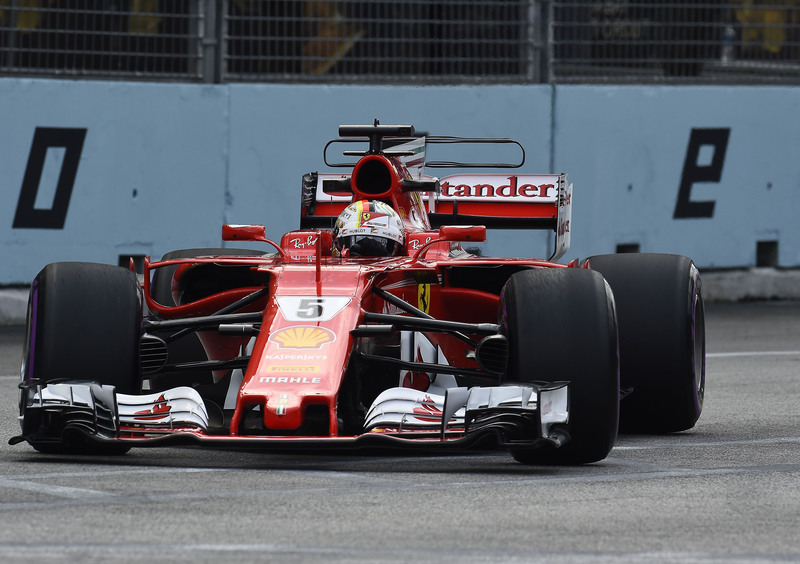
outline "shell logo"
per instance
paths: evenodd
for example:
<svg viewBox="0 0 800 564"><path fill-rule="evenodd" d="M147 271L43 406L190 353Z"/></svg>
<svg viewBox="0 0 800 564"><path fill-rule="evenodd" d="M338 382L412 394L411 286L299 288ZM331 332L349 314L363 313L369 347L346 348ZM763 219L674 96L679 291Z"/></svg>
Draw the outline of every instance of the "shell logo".
<svg viewBox="0 0 800 564"><path fill-rule="evenodd" d="M322 345L335 341L335 334L331 331L323 327L311 326L295 326L285 328L275 332L270 335L269 340L278 344L279 348L304 349L319 349Z"/></svg>

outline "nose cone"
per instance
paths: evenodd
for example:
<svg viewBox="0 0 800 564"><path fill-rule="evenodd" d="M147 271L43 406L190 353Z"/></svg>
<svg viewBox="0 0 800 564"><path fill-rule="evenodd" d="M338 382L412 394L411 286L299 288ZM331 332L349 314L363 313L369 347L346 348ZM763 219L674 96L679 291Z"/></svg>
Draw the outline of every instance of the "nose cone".
<svg viewBox="0 0 800 564"><path fill-rule="evenodd" d="M296 394L289 392L272 395L268 398L264 410L264 424L267 429L293 430L299 428L303 421L303 399Z"/></svg>

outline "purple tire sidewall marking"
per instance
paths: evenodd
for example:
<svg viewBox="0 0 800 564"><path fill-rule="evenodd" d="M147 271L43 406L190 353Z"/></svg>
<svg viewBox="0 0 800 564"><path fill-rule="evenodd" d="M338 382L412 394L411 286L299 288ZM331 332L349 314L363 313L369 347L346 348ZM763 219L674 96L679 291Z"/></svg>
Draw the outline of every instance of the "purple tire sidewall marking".
<svg viewBox="0 0 800 564"><path fill-rule="evenodd" d="M31 293L31 314L29 340L29 347L25 379L29 381L33 379L34 367L34 353L36 346L37 323L38 317L38 280L33 281Z"/></svg>
<svg viewBox="0 0 800 564"><path fill-rule="evenodd" d="M701 298L700 281L699 273L694 276L691 289L690 301L691 335L691 352L692 372L694 377L695 397L695 407L699 414L702 409L702 405L704 397L705 385L705 359L703 354L701 366L699 367L701 372L699 377L697 373L697 349L696 345L697 333L697 320L698 302Z"/></svg>

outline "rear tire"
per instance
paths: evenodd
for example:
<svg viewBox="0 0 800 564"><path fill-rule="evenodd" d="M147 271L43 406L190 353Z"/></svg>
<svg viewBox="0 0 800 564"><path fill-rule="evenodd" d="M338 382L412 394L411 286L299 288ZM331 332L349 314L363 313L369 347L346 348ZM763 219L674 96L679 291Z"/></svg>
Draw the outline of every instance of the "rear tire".
<svg viewBox="0 0 800 564"><path fill-rule="evenodd" d="M70 262L48 264L35 278L29 296L26 337L23 355L22 376L24 383L39 382L42 386L55 381L74 380L91 381L113 386L120 393L131 394L140 393L139 348L141 317L141 301L138 282L135 273L120 267L102 264ZM35 449L44 452L95 454L120 454L130 449L116 445L99 445L89 442L79 433L66 437L63 443L37 442L35 438L41 411L26 411L25 398L20 399L20 412L23 417L23 433Z"/></svg>
<svg viewBox="0 0 800 564"><path fill-rule="evenodd" d="M622 391L633 389L621 402L620 426L624 432L676 432L692 428L701 414L705 389L705 334L704 309L700 276L691 260L683 256L663 254L620 254L589 257L590 268L604 275L614 292L619 320L621 375Z"/></svg>
<svg viewBox="0 0 800 564"><path fill-rule="evenodd" d="M509 341L509 364L505 380L509 382L544 382L569 381L570 404L569 419L570 440L562 447L555 449L511 450L515 459L525 464L581 464L595 462L606 458L613 446L617 435L619 399L617 332L613 295L601 275L584 269L544 268L520 272L511 276L501 292L500 323Z"/></svg>

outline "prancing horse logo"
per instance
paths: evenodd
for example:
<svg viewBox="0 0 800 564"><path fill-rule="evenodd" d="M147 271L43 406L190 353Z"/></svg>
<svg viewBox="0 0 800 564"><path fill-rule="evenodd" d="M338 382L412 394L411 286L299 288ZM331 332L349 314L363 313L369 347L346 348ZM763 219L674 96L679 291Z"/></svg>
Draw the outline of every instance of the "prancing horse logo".
<svg viewBox="0 0 800 564"><path fill-rule="evenodd" d="M418 284L418 308L425 313L429 313L430 303L430 284Z"/></svg>

